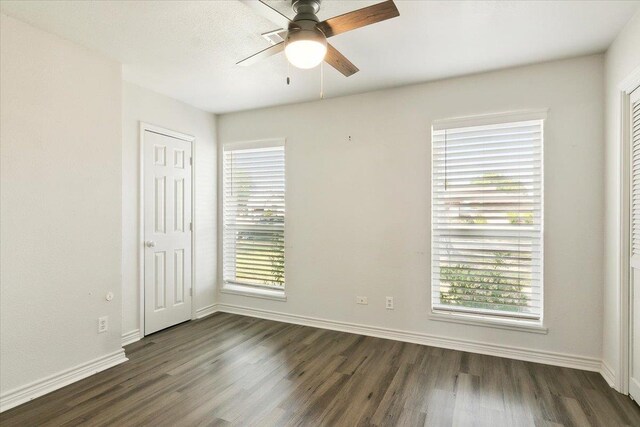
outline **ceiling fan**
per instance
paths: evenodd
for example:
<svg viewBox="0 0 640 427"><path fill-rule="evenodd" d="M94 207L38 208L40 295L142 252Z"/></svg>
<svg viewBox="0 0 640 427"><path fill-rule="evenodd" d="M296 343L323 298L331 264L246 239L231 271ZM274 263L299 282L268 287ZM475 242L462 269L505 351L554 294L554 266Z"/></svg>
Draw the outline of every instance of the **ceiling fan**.
<svg viewBox="0 0 640 427"><path fill-rule="evenodd" d="M393 0L389 0L367 7L340 15L320 22L316 15L320 8L321 0L291 0L291 6L296 15L292 20L263 1L259 0L239 0L276 25L281 29L264 34L278 37L273 45L238 62L237 65L250 65L260 60L284 51L289 62L296 67L304 69L312 68L320 64L323 60L347 77L356 73L360 70L328 42L327 38L369 25L399 16L399 12Z"/></svg>

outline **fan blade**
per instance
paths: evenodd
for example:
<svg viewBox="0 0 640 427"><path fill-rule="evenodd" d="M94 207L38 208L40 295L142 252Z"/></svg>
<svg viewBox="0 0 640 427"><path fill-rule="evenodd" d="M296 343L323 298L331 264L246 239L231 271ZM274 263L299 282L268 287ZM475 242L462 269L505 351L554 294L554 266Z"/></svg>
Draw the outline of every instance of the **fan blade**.
<svg viewBox="0 0 640 427"><path fill-rule="evenodd" d="M251 65L261 60L281 52L284 50L284 41L277 44L272 46L271 46L256 53L236 63L236 65L240 65L244 66Z"/></svg>
<svg viewBox="0 0 640 427"><path fill-rule="evenodd" d="M265 18L285 30L288 29L289 24L292 22L289 18L270 6L264 2L259 0L238 0L253 10L259 15Z"/></svg>
<svg viewBox="0 0 640 427"><path fill-rule="evenodd" d="M334 17L318 23L316 27L322 31L326 37L331 37L349 31L365 26L379 22L399 16L399 12L393 0L387 1Z"/></svg>
<svg viewBox="0 0 640 427"><path fill-rule="evenodd" d="M348 77L354 74L360 70L337 50L331 44L327 44L327 52L324 60L330 65L345 76Z"/></svg>

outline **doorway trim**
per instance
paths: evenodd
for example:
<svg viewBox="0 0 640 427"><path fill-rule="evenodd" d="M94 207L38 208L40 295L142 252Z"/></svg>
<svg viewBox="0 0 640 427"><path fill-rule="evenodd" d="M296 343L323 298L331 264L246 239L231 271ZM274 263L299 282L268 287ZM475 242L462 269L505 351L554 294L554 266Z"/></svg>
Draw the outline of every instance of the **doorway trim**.
<svg viewBox="0 0 640 427"><path fill-rule="evenodd" d="M196 241L195 234L197 229L196 224L195 195L196 184L195 180L196 158L195 136L171 130L163 127L140 121L139 126L139 191L138 206L139 210L138 257L138 273L139 323L140 327L139 336L142 339L145 335L145 310L144 299L145 295L144 276L144 200L144 140L145 132L147 131L177 139L191 143L191 155L192 159L191 170L191 220L192 224L191 239L191 320L196 319L196 306L195 302L196 290Z"/></svg>
<svg viewBox="0 0 640 427"><path fill-rule="evenodd" d="M618 301L620 309L618 320L620 324L619 333L619 358L614 387L618 391L623 394L629 394L630 350L631 336L630 319L631 310L630 289L631 285L630 272L631 239L629 238L631 230L631 164L631 136L629 130L630 94L640 86L640 67L638 67L621 81L617 88L620 115L618 122L619 138L621 150L620 165L621 169L621 193L619 218L620 244L620 258L618 262L619 284Z"/></svg>

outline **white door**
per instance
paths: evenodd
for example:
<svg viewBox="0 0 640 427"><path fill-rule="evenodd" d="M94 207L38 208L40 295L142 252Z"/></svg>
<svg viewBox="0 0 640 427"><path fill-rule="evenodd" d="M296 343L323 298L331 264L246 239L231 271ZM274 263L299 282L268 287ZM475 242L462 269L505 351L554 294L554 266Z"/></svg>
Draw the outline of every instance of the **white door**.
<svg viewBox="0 0 640 427"><path fill-rule="evenodd" d="M640 87L630 94L630 135L632 151L632 176L631 187L632 193L631 208L632 229L631 243L631 275L630 280L631 284L630 291L630 341L629 394L636 402L640 402Z"/></svg>
<svg viewBox="0 0 640 427"><path fill-rule="evenodd" d="M191 142L145 130L143 140L144 202L144 283L145 335L191 319L192 258L191 193L192 182L191 165Z"/></svg>

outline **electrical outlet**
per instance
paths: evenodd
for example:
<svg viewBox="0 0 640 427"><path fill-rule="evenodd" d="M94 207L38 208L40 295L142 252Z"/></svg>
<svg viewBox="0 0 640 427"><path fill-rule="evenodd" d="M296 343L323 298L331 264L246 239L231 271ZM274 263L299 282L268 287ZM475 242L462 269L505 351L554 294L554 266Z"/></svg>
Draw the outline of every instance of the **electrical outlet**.
<svg viewBox="0 0 640 427"><path fill-rule="evenodd" d="M391 310L395 309L394 308L394 302L393 297L387 296L386 299L386 309Z"/></svg>
<svg viewBox="0 0 640 427"><path fill-rule="evenodd" d="M98 333L102 333L107 331L108 329L108 316L104 316L99 318L98 319Z"/></svg>
<svg viewBox="0 0 640 427"><path fill-rule="evenodd" d="M357 296L356 299L356 303L359 304L364 305L368 305L368 298L365 296Z"/></svg>

